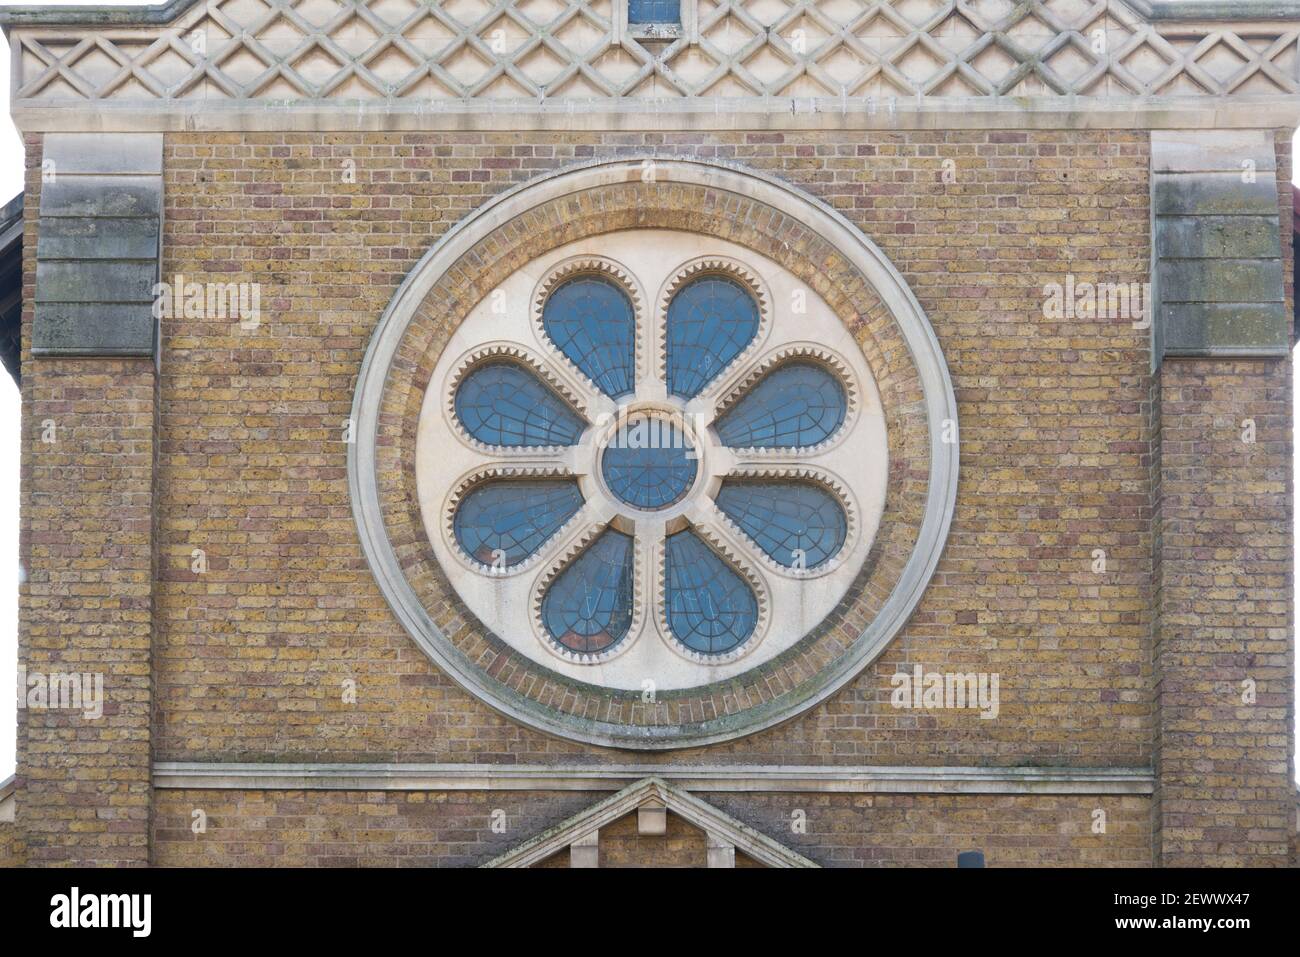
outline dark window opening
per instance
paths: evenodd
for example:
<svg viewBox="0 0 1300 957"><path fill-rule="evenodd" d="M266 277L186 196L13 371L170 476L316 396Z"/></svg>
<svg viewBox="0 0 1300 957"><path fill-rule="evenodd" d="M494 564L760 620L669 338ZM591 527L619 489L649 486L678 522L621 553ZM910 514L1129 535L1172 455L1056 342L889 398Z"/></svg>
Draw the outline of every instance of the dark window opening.
<svg viewBox="0 0 1300 957"><path fill-rule="evenodd" d="M628 15L628 23L632 25L659 24L680 24L680 0L629 0Z"/></svg>

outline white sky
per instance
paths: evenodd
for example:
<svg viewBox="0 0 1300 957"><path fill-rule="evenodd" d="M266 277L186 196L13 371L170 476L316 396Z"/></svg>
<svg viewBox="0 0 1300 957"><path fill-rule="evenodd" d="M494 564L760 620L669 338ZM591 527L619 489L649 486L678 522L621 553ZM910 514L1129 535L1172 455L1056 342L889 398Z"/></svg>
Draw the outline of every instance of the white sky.
<svg viewBox="0 0 1300 957"><path fill-rule="evenodd" d="M0 454L0 780L13 773L15 760L17 650L16 646L18 565L19 447L20 395L7 374L0 373L0 449L6 454ZM9 98L9 49L7 44L0 44L0 124L0 205L23 189L24 158L20 140L7 114ZM50 6L74 5L92 0L32 0ZM1300 392L1299 388L1293 397L1296 420L1300 422ZM123 6L142 6L148 3L126 2ZM1297 727L1300 738L1300 708L1297 708ZM1298 167L1295 180L1300 185L1300 171ZM1300 564L1300 544L1298 540L1297 560ZM1299 136L1295 146L1300 150Z"/></svg>

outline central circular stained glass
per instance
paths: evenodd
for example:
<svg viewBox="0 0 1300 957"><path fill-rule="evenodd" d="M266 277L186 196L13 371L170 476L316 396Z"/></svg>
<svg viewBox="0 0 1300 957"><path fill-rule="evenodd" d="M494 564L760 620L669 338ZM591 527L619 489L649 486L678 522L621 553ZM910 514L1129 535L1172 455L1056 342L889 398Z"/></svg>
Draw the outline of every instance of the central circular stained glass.
<svg viewBox="0 0 1300 957"><path fill-rule="evenodd" d="M669 420L656 416L639 414L630 416L610 439L602 455L601 468L606 485L612 493L625 503L641 510L657 510L673 505L684 497L693 485L698 471L698 453L684 431Z"/></svg>

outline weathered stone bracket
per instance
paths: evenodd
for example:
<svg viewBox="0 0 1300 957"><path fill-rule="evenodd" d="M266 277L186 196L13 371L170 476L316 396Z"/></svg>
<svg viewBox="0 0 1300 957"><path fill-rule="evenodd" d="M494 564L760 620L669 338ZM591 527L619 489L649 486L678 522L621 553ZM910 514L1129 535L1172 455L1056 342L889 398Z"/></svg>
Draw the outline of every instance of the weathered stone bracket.
<svg viewBox="0 0 1300 957"><path fill-rule="evenodd" d="M1153 360L1157 366L1165 356L1285 356L1290 349L1290 327L1283 283L1276 161L1271 135L1264 132L1153 132L1152 136Z"/></svg>
<svg viewBox="0 0 1300 957"><path fill-rule="evenodd" d="M54 133L46 135L37 248L37 277L31 353L36 356L153 356L157 341L157 321L153 313L154 287L158 280L162 207L162 134L110 134Z"/></svg>

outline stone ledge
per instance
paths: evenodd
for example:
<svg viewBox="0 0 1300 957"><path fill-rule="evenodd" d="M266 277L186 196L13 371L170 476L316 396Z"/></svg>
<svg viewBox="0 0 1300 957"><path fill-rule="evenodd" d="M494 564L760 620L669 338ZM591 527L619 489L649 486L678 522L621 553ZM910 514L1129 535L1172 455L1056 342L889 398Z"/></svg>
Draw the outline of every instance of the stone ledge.
<svg viewBox="0 0 1300 957"><path fill-rule="evenodd" d="M227 131L306 132L331 131L581 131L632 130L657 131L945 130L1154 129L1167 130L1295 128L1300 125L1300 96L1206 96L1200 97L1077 97L901 98L892 105L878 98L683 98L659 101L610 98L523 103L501 100L445 101L434 104L387 100L211 101L93 102L93 106L43 104L38 100L14 99L10 113L20 132L84 131L163 132Z"/></svg>
<svg viewBox="0 0 1300 957"><path fill-rule="evenodd" d="M645 777L656 776L690 790L749 792L947 793L974 794L1152 794L1154 774L1150 768L998 767L933 766L777 766L650 764L621 765L353 764L300 764L196 762L156 762L153 773L154 787L170 789L272 790L380 790L421 791L506 790L617 790Z"/></svg>

